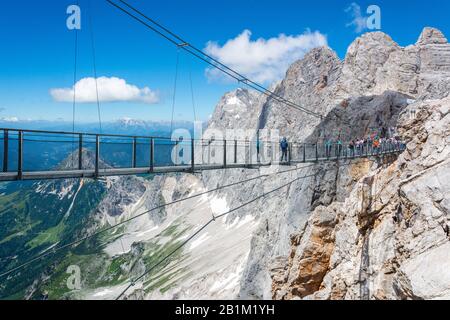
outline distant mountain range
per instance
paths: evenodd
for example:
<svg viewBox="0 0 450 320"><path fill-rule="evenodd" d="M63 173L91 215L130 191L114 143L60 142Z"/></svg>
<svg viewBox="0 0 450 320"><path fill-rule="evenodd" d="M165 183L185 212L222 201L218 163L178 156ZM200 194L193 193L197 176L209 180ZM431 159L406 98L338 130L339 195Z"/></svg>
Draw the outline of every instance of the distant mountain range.
<svg viewBox="0 0 450 320"><path fill-rule="evenodd" d="M113 134L137 135L169 136L172 126L170 121L147 121L128 118L124 118L116 121L106 122L102 123L102 133ZM46 131L72 131L72 123L64 121L25 120L21 120L14 118L0 118L0 128L15 129L43 130ZM99 123L75 123L75 132L100 133ZM172 124L174 129L182 128L192 131L194 126L193 122L185 121L177 121Z"/></svg>

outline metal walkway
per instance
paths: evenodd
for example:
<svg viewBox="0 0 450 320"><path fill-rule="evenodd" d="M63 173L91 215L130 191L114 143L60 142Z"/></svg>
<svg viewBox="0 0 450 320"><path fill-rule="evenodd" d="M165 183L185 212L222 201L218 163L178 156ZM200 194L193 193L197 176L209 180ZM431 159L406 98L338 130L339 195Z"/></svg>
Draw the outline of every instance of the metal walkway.
<svg viewBox="0 0 450 320"><path fill-rule="evenodd" d="M304 163L310 163L385 156L399 153L404 150L404 145L397 143L386 143L377 149L366 147L352 150L345 145L326 146L322 144L311 144L291 142L288 151L288 161L280 162L281 154L278 141L260 141L260 150L258 154L256 141L240 140L182 140L174 141L168 138L153 137L43 131L0 128L1 154L0 181L38 180L76 178L97 178L109 176L174 173L243 168L251 168L255 169L272 165L286 165Z"/></svg>

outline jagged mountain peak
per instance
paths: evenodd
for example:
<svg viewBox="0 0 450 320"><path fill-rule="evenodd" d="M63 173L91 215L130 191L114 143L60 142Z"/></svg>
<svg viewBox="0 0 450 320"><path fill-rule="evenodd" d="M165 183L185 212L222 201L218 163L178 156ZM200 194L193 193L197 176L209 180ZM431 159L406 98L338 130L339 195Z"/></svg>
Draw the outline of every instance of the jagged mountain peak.
<svg viewBox="0 0 450 320"><path fill-rule="evenodd" d="M214 111L209 122L209 128L221 128L219 129L234 128L251 129L255 128L257 119L261 109L261 102L264 98L262 95L255 91L244 88L239 88L225 94L221 99Z"/></svg>
<svg viewBox="0 0 450 320"><path fill-rule="evenodd" d="M349 47L343 66L343 78L341 79L343 96L379 95L388 90L396 91L413 96L420 99L440 98L448 95L450 88L449 76L450 72L450 46L441 32L433 28L425 28L417 44L406 47L401 47L387 35L381 32L370 32L356 39Z"/></svg>
<svg viewBox="0 0 450 320"><path fill-rule="evenodd" d="M386 33L382 31L373 31L369 32L366 32L356 39L356 42L359 38L362 41L372 40L376 41L389 42L397 43L391 38L391 36Z"/></svg>
<svg viewBox="0 0 450 320"><path fill-rule="evenodd" d="M314 48L307 53L302 60L319 60L323 57L330 57L330 56L334 58L339 59L335 51L328 46L320 46L322 47L318 47Z"/></svg>
<svg viewBox="0 0 450 320"><path fill-rule="evenodd" d="M347 56L352 55L360 51L364 51L370 48L396 48L400 46L387 34L383 32L379 31L373 32L368 32L355 39L350 45L347 51Z"/></svg>
<svg viewBox="0 0 450 320"><path fill-rule="evenodd" d="M446 44L448 43L447 39L443 33L438 29L431 27L425 27L422 32L416 44L418 45L437 44Z"/></svg>
<svg viewBox="0 0 450 320"><path fill-rule="evenodd" d="M234 112L245 111L247 107L251 106L253 100L257 98L257 93L244 88L239 88L229 92L225 94L222 98L216 111L230 112L232 113Z"/></svg>
<svg viewBox="0 0 450 320"><path fill-rule="evenodd" d="M299 81L299 83L309 83L315 80L320 80L318 77L327 75L331 71L341 64L341 62L335 51L326 46L322 46L313 49L306 54L303 59L297 61L291 65L287 72L285 80L290 81Z"/></svg>
<svg viewBox="0 0 450 320"><path fill-rule="evenodd" d="M326 102L326 97L330 96L341 73L342 62L334 51L326 46L314 48L310 51L301 59L292 64L288 70L285 77L277 87L275 91L277 94L305 108L322 114L326 114L332 104ZM306 115L302 112L278 103L274 100L268 99L263 108L259 121L259 128L272 129L279 129L281 135L289 136L300 140L309 134L308 129L312 130L313 126L317 124L317 119ZM301 132L297 127L302 126L305 130Z"/></svg>
<svg viewBox="0 0 450 320"><path fill-rule="evenodd" d="M256 93L245 88L236 88L238 89L229 92L225 94L227 104L234 104L239 102L240 101L245 103L247 100L251 100L255 95ZM235 100L238 99L239 101Z"/></svg>
<svg viewBox="0 0 450 320"><path fill-rule="evenodd" d="M364 96L381 95L387 91L392 91L407 95L416 99L435 99L445 97L450 93L450 46L442 32L434 28L425 28L417 45L402 47L387 34L379 31L366 33L355 39L349 47L344 60L342 62L334 51L327 47L321 47L313 49L305 55L303 59L297 61L290 66L285 77L275 90L277 94L305 108L325 115L336 105L347 105L349 99ZM309 129L317 125L316 121L303 113L294 110L269 99L263 108L259 123L259 128L278 129L284 135L299 139L305 138Z"/></svg>
<svg viewBox="0 0 450 320"><path fill-rule="evenodd" d="M57 167L57 169L62 170L72 170L78 168L78 160L79 154L78 150L75 150L64 159ZM89 149L83 148L82 151L82 168L87 169L93 169L95 166L95 152ZM102 168L108 168L112 167L107 164L101 159L99 159L99 166Z"/></svg>
<svg viewBox="0 0 450 320"><path fill-rule="evenodd" d="M353 63L354 59L361 55L371 55L375 57L378 56L383 59L392 51L400 48L400 46L388 35L383 32L378 31L376 32L368 32L357 38L352 42L348 48L345 60L348 63Z"/></svg>

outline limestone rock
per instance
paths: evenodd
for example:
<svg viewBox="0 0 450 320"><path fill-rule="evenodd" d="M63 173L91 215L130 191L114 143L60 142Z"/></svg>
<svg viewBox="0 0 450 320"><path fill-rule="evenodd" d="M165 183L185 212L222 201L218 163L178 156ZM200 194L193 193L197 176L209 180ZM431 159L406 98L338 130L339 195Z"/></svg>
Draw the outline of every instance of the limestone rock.
<svg viewBox="0 0 450 320"><path fill-rule="evenodd" d="M418 45L437 44L446 44L447 40L443 33L439 30L434 28L426 27L422 32L417 42Z"/></svg>
<svg viewBox="0 0 450 320"><path fill-rule="evenodd" d="M329 258L328 270L315 292L311 292L307 299L449 299L449 253L450 239L446 227L450 218L448 206L450 191L450 154L449 137L450 119L448 115L449 99L419 103L408 107L418 109L418 117L412 120L407 117L408 109L400 119L401 135L415 148L409 148L397 161L386 167L381 167L359 181L345 200L320 209L320 215L325 211L340 218L330 233L334 233L333 250ZM296 267L309 252L308 246L318 241L308 232L301 231L297 236L302 238L302 244L293 243L291 252L295 252L294 260L285 272L295 277L276 284L274 292L294 293L303 298L303 292L294 290L301 284L306 284L310 272ZM364 202L368 193L370 197L370 203ZM426 130L428 134L426 139L421 132ZM319 214L316 209L312 217Z"/></svg>

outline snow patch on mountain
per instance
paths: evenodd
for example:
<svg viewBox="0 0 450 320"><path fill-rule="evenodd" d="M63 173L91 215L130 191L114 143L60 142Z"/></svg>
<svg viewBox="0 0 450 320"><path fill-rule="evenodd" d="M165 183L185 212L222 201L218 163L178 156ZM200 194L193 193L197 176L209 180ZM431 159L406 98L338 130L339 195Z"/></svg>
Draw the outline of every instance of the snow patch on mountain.
<svg viewBox="0 0 450 320"><path fill-rule="evenodd" d="M209 233L204 233L195 240L191 242L190 247L189 245L189 250L192 250L196 248L209 239L211 237L207 234Z"/></svg>

